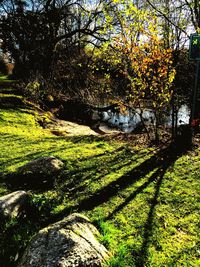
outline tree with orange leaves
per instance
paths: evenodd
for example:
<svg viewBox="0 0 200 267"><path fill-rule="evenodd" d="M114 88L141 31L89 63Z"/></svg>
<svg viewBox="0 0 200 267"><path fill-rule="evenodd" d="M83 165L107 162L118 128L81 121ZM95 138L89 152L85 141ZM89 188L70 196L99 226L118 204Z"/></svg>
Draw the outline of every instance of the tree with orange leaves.
<svg viewBox="0 0 200 267"><path fill-rule="evenodd" d="M123 1L113 0L113 10L106 10L105 18L107 18L109 22L110 31L112 31L112 38L102 46L101 55L104 59L106 61L113 65L123 74L124 78L128 79L127 93L124 99L134 107L142 107L147 100L155 111L156 123L155 137L158 139L158 116L170 101L172 93L171 86L175 75L175 71L173 67L172 56L172 51L164 47L162 38L159 32L159 28L156 17L153 14L149 15L145 10L140 10L130 1ZM110 26L112 21L117 18L118 22L117 26Z"/></svg>

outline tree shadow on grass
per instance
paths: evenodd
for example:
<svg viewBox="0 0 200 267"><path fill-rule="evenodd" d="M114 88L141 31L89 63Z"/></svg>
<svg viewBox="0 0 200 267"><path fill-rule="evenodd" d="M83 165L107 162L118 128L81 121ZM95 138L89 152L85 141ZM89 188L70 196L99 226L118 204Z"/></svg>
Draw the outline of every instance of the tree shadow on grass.
<svg viewBox="0 0 200 267"><path fill-rule="evenodd" d="M140 267L147 266L148 254L148 249L151 242L151 238L153 233L153 227L155 212L156 205L158 204L158 200L161 186L163 181L164 176L168 168L172 166L178 158L184 154L188 150L183 147L172 144L163 151L160 152L156 155L151 158L150 161L155 157L155 164L152 165L152 170L156 167L156 163L158 169L152 174L150 178L126 198L124 202L114 209L104 220L109 220L113 218L115 214L116 214L132 201L136 196L144 190L147 186L153 182L156 182L155 187L154 195L150 202L150 207L146 222L144 226L143 238L143 242L139 253L136 257L136 266Z"/></svg>
<svg viewBox="0 0 200 267"><path fill-rule="evenodd" d="M147 182L146 182L134 192L126 199L124 203L120 204L108 217L102 219L110 219L115 213L119 211L125 206L138 194L148 186L152 182L157 180L160 189L163 177L166 171L187 149L179 145L171 144L165 148L160 150L149 158L116 180L111 182L107 185L96 191L91 195L85 198L76 205L68 207L60 213L56 215L56 218L53 218L53 221L61 218L73 210L80 212L94 209L96 207L108 201L113 197L114 197L123 190L132 185L156 169L156 172L151 176ZM150 213L149 217L152 217Z"/></svg>
<svg viewBox="0 0 200 267"><path fill-rule="evenodd" d="M48 157L49 155L53 155L53 153L61 152L66 150L66 148L58 148L60 149L55 148L57 149L52 149L49 151L37 150L39 151L32 153L34 152L29 152L27 153L23 156L21 156L13 158L3 161L2 162L0 165L0 167L4 167L5 168L12 165L17 164L21 162L27 161L29 162L41 157ZM69 148L68 146L67 148Z"/></svg>
<svg viewBox="0 0 200 267"><path fill-rule="evenodd" d="M160 188L160 186L159 181L163 179L165 173L169 167L173 165L176 160L184 153L184 149L181 149L183 148L172 145L171 145L157 154L156 154L136 168L140 168L144 167L144 170L141 172L145 175L157 168L157 169L150 177L145 183L140 186L126 198L124 202L119 205L115 210L110 213L106 219L112 219L115 214L121 210L130 202L140 193L151 183L155 181L156 181ZM151 169L146 167L150 167L148 163L152 162Z"/></svg>
<svg viewBox="0 0 200 267"><path fill-rule="evenodd" d="M175 162L178 157L178 155L176 155L177 157L172 157L172 159L163 163L163 166L156 171L154 176L154 179L151 181L156 180L155 190L154 193L153 197L150 202L150 207L148 215L146 222L144 226L143 241L140 252L139 251L139 256L136 261L136 266L146 266L146 263L148 259L148 249L151 242L151 238L153 233L153 227L155 212L156 205L158 204L158 199L161 187L165 173L170 166Z"/></svg>
<svg viewBox="0 0 200 267"><path fill-rule="evenodd" d="M174 163L186 150L180 146L176 146L174 143L166 148L162 149L140 164L121 177L98 190L92 195L85 198L78 204L65 209L64 211L56 215L47 222L45 220L45 224L62 218L64 214L65 215L75 210L80 212L84 210L91 210L96 207L108 201L113 197L129 186L134 184L139 180L143 178L152 171L154 171L150 178L139 187L126 198L124 202L117 207L110 213L108 217L103 218L104 220L111 219L115 214L121 210L140 193L150 184L153 182L156 182L154 195L152 200L150 204L150 208L147 220L145 224L143 238L143 242L138 261L136 266L145 266L148 253L148 249L152 233L154 218L155 207L156 207L160 190L164 175L167 169L174 164ZM76 187L77 193L85 189L85 188ZM101 155L99 159L101 161Z"/></svg>
<svg viewBox="0 0 200 267"><path fill-rule="evenodd" d="M155 210L157 205L161 187L165 173L176 161L180 157L187 151L187 147L180 145L175 144L171 144L166 148L160 151L145 161L139 166L135 168L125 175L116 180L100 190L90 197L83 200L80 204L78 208L79 211L92 209L97 206L108 201L112 197L118 194L122 190L133 184L140 179L146 176L147 174L155 169L156 171L151 175L149 179L140 186L125 199L125 201L115 208L104 220L109 220L127 205L140 193L146 188L153 182L155 182L155 186L154 193L153 197L150 202L150 207L147 218L146 222L144 225L143 240L141 248L138 254L132 256L135 258L135 262L136 266L141 267L147 266L149 245L150 245L153 233L153 229L155 214Z"/></svg>
<svg viewBox="0 0 200 267"><path fill-rule="evenodd" d="M159 202L158 200L160 192L160 190L163 180L165 174L168 168L174 164L177 159L185 153L187 152L188 148L188 146L182 146L181 144L177 144L179 145L177 146L172 147L171 152L171 156L165 159L167 160L163 159L163 163L161 168L157 171L157 175L155 189L153 197L150 204L150 207L148 215L146 222L144 226L143 238L143 242L141 248L139 257L136 261L136 266L147 266L148 254L148 249L151 242L151 240L153 233L153 227L156 207Z"/></svg>
<svg viewBox="0 0 200 267"><path fill-rule="evenodd" d="M150 172L157 168L163 171L163 175L167 168L174 163L179 156L182 155L183 151L181 147L178 147L173 144L160 151L127 173L96 192L90 197L83 200L79 205L78 210L90 210L97 206L106 202L112 197L117 195L120 191L144 177Z"/></svg>
<svg viewBox="0 0 200 267"><path fill-rule="evenodd" d="M115 171L131 163L128 160L128 156L126 152L127 150L123 147L119 147L119 148L99 154L90 156L80 160L78 160L79 163L83 161L85 165L81 164L79 165L75 169L71 171L67 170L68 171L64 172L60 180L61 180L60 185L64 181L69 172L71 179L70 180L68 176L68 182L63 184L62 187L62 191L67 192L68 192L68 198L70 195L73 199L76 194L78 194L83 191L84 187L86 190L87 186L88 185L82 184L86 181L85 180L89 178L93 181L101 180L103 178L112 171ZM99 162L101 162L106 165L106 168L101 169L101 171L97 172L96 168L100 165ZM129 153L132 157L132 155L129 150Z"/></svg>
<svg viewBox="0 0 200 267"><path fill-rule="evenodd" d="M160 190L160 189L166 169L161 169L157 179L157 184L156 184L154 196L151 202L150 210L149 211L147 220L144 227L143 241L141 249L139 259L135 262L137 262L137 266L146 266L147 259L148 255L148 249L151 239L153 231L153 225L155 210L155 208L158 203L158 198Z"/></svg>

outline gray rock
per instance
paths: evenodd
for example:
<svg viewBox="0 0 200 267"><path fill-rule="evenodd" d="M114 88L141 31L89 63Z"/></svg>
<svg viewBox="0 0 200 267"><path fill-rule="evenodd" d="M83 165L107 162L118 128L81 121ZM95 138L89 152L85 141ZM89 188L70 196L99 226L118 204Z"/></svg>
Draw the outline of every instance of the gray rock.
<svg viewBox="0 0 200 267"><path fill-rule="evenodd" d="M89 267L102 266L102 264L108 256L108 252L105 247L98 242L96 238L99 234L98 230L94 227L86 217L82 215L74 213L60 221L45 228L39 231L39 232L32 240L29 246L26 250L18 267L59 267Z"/></svg>
<svg viewBox="0 0 200 267"><path fill-rule="evenodd" d="M63 168L64 164L62 161L52 156L48 156L50 157L45 157L39 158L30 162L23 166L18 169L18 173L27 174L39 174L50 175L60 171Z"/></svg>
<svg viewBox="0 0 200 267"><path fill-rule="evenodd" d="M7 187L13 190L46 190L51 188L54 186L55 180L58 177L64 166L64 163L60 160L52 156L48 157L42 157L34 160L17 169L17 171L12 173L8 173L3 177L4 181L6 181Z"/></svg>
<svg viewBox="0 0 200 267"><path fill-rule="evenodd" d="M1 197L0 198L0 215L4 216L5 217L17 217L23 210L26 205L27 205L29 197L28 193L27 193L24 191L16 191Z"/></svg>

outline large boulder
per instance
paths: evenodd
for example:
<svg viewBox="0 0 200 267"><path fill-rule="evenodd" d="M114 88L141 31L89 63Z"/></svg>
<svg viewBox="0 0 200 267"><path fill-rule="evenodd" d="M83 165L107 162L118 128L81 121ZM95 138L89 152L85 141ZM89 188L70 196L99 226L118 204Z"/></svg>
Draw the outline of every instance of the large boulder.
<svg viewBox="0 0 200 267"><path fill-rule="evenodd" d="M88 267L102 266L102 264L108 256L108 253L105 247L98 242L96 238L99 234L98 230L94 227L86 217L82 215L74 213L60 221L45 228L39 231L39 232L32 240L29 246L26 250L18 267Z"/></svg>
<svg viewBox="0 0 200 267"><path fill-rule="evenodd" d="M46 190L52 188L54 185L55 180L58 176L62 170L63 166L64 168L64 163L60 160L52 156L48 156L50 157L42 157L34 160L30 162L19 168L16 172L10 173L5 174L3 178L9 188L13 190Z"/></svg>
<svg viewBox="0 0 200 267"><path fill-rule="evenodd" d="M4 196L0 197L0 215L4 217L11 217L9 218L17 217L24 209L28 202L29 196L25 191L16 191L14 192L13 192Z"/></svg>
<svg viewBox="0 0 200 267"><path fill-rule="evenodd" d="M54 174L58 172L63 168L64 164L63 162L55 157L51 156L47 157L44 157L36 159L19 168L18 171L18 173L26 174L29 173L36 174L40 174L49 175Z"/></svg>

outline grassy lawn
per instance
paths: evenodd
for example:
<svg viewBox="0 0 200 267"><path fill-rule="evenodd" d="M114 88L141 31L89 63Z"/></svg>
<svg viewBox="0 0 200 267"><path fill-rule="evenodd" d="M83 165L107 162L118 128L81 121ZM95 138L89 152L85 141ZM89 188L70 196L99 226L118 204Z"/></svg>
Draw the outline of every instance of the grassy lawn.
<svg viewBox="0 0 200 267"><path fill-rule="evenodd" d="M6 83L7 82L16 82L14 80L10 79L8 75L0 75L0 82Z"/></svg>
<svg viewBox="0 0 200 267"><path fill-rule="evenodd" d="M25 217L6 222L2 227L0 243L0 262L2 267L9 266L15 266L29 240L38 230L52 222L56 221L73 212L81 212L88 216L100 230L101 234L100 241L112 252L112 257L105 265L118 267L147 266L155 267L162 266L200 266L199 227L199 217L200 204L199 200L200 154L199 149L185 152L173 146L162 149L134 147L129 144L117 141L112 138L93 136L81 136L67 137L60 137L52 135L48 129L43 129L38 125L38 120L41 116L38 111L25 109L25 107L5 106L0 111L0 173L7 173L12 172L29 161L39 157L52 155L61 158L65 164L64 170L56 180L55 187L41 191L32 190L32 206L35 214L30 214ZM0 178L0 196L13 190Z"/></svg>

